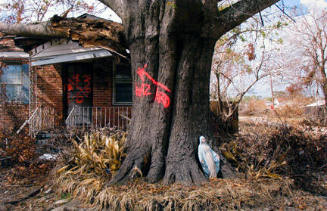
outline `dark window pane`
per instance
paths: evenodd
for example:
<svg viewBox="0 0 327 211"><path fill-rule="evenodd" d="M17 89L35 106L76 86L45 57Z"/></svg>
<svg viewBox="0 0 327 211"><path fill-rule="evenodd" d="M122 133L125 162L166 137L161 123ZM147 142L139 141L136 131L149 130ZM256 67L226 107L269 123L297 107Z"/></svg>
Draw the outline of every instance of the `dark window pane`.
<svg viewBox="0 0 327 211"><path fill-rule="evenodd" d="M131 80L131 70L129 66L127 65L117 65L116 68L117 68L116 73L116 79L127 79Z"/></svg>
<svg viewBox="0 0 327 211"><path fill-rule="evenodd" d="M115 98L116 103L131 103L132 101L132 83L116 83L115 86L115 91L116 91L115 96L116 100Z"/></svg>

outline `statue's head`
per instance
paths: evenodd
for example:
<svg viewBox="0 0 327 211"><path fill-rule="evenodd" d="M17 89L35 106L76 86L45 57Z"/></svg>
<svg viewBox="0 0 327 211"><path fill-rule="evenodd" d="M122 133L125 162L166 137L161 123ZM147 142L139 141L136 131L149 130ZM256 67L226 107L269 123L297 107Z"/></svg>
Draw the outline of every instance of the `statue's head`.
<svg viewBox="0 0 327 211"><path fill-rule="evenodd" d="M200 136L199 139L199 143L201 144L202 143L206 143L206 140L204 136Z"/></svg>

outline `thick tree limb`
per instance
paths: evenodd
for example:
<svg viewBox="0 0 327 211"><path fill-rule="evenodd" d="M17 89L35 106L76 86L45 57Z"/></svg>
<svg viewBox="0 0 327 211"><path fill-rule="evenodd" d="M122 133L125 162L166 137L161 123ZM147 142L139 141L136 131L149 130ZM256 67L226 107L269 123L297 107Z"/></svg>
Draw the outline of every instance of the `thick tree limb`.
<svg viewBox="0 0 327 211"><path fill-rule="evenodd" d="M123 19L125 15L126 10L125 5L126 7L126 3L125 0L98 0L113 10L119 17Z"/></svg>
<svg viewBox="0 0 327 211"><path fill-rule="evenodd" d="M54 37L61 38L68 37L66 33L60 31L54 30L52 26L47 22L35 24L11 24L1 23L0 21L0 32L2 32L6 34L10 34L30 37Z"/></svg>
<svg viewBox="0 0 327 211"><path fill-rule="evenodd" d="M239 25L255 14L261 11L279 1L280 0L242 0L224 9L218 13L217 21L215 22L214 31L215 36L219 37L225 33Z"/></svg>
<svg viewBox="0 0 327 211"><path fill-rule="evenodd" d="M126 47L123 34L124 29L122 25L108 20L100 19L95 20L87 17L69 18L63 18L59 16L54 16L49 22L34 24L8 24L0 23L0 32L7 34L12 34L18 36L23 36L33 38L48 38L49 40L52 38L68 38L79 43L82 47L102 47L126 58Z"/></svg>

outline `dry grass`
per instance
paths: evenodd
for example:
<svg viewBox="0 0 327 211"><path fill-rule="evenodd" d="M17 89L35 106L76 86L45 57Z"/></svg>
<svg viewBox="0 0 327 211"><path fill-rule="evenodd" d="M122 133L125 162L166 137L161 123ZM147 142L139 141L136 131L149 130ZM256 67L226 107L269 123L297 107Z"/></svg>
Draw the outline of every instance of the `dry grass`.
<svg viewBox="0 0 327 211"><path fill-rule="evenodd" d="M181 184L176 184L167 186L160 184L149 184L140 179L125 185L107 187L107 183L117 168L112 166L117 162L121 162L123 155L122 145L126 135L119 132L105 135L101 132L96 132L86 136L82 143L74 143L75 149L73 159L65 159L69 164L57 171L57 177L55 184L58 195L67 194L73 198L78 198L85 203L85 206L92 206L99 210L103 209L116 210L233 210L244 209L248 210L268 208L273 210L291 207L297 209L317 208L322 210L327 208L327 199L319 195L318 188L314 194L302 189L298 184L298 176L308 171L320 168L327 159L325 149L318 148L327 146L325 141L321 141L320 136L314 137L293 129L282 129L278 127L269 130L264 126L243 125L240 135L233 141L223 144L221 148L227 158L232 161L239 171L243 172L244 178L232 179L214 179L207 183L190 186L185 186ZM323 195L327 190L327 181L323 180L315 187L319 187ZM118 148L120 155L116 156L111 151ZM109 139L113 140L110 145L106 145ZM115 157L116 162L108 162ZM110 174L104 169L111 169ZM106 157L108 151L111 157ZM308 170L307 164L312 165Z"/></svg>
<svg viewBox="0 0 327 211"><path fill-rule="evenodd" d="M108 187L101 191L94 201L96 205L100 205L100 208L109 208L113 210L119 209L146 210L153 210L156 208L170 210L208 210L231 209L250 208L263 206L269 203L273 195L279 194L278 191L289 196L290 192L288 189L290 180L284 181L282 185L279 180L272 184L271 181L259 181L239 180L215 179L208 183L196 186L186 186L177 184L169 186L150 184L142 182L136 182L125 186L113 187Z"/></svg>
<svg viewBox="0 0 327 211"><path fill-rule="evenodd" d="M290 118L299 117L303 117L304 113L304 107L299 105L284 105L284 106L277 108L276 107L276 111L281 118Z"/></svg>
<svg viewBox="0 0 327 211"><path fill-rule="evenodd" d="M58 191L62 193L69 193L75 196L85 196L90 199L103 188L104 182L110 179L112 175L118 170L124 157L123 148L126 138L126 133L119 131L107 131L103 130L101 131L96 131L89 134L85 134L83 139L79 144L76 140L71 140L74 146L73 152L68 151L63 155L63 159L61 163L65 164L64 166L56 170L57 177L55 182L59 187Z"/></svg>
<svg viewBox="0 0 327 211"><path fill-rule="evenodd" d="M205 184L194 186L186 186L178 184L167 186L159 184L151 184L141 181L135 181L127 185L109 187L105 187L103 180L96 180L103 185L100 191L94 191L93 185L80 184L73 193L73 197L77 197L86 204L84 206L91 206L95 207L99 210L105 209L114 210L207 210L218 210L259 209L268 208L273 209L291 207L299 209L303 209L313 207L323 209L325 200L321 197L314 196L302 191L293 189L293 180L286 178L280 179L258 179L254 180L246 179L236 179L232 180L226 179L215 179Z"/></svg>
<svg viewBox="0 0 327 211"><path fill-rule="evenodd" d="M279 178L283 176L289 176L302 175L308 171L314 171L324 166L327 162L327 134L314 131L309 128L303 129L275 124L275 126L256 123L252 123L248 125L244 124L241 128L240 135L233 140L222 145L221 149L224 155L236 166L238 170L245 173L250 177L260 178L262 177Z"/></svg>

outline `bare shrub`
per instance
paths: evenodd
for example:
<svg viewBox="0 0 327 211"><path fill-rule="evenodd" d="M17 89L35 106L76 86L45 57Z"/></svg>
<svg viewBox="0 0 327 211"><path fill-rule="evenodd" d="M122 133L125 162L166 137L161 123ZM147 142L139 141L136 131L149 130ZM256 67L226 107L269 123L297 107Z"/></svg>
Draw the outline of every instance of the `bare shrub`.
<svg viewBox="0 0 327 211"><path fill-rule="evenodd" d="M298 117L302 117L304 113L304 108L305 107L294 104L292 105L286 105L279 108L276 108L276 111L280 117L285 118L291 118Z"/></svg>
<svg viewBox="0 0 327 211"><path fill-rule="evenodd" d="M244 172L249 178L270 178L281 179L286 176L294 179L296 184L306 189L310 189L317 192L327 192L318 187L312 189L312 185L313 172L320 171L327 171L326 167L327 159L327 133L317 133L309 128L304 130L292 127L280 126L270 126L262 124L246 123L240 135L233 141L223 144L221 149L226 158L231 161L239 171Z"/></svg>
<svg viewBox="0 0 327 211"><path fill-rule="evenodd" d="M243 108L240 110L240 114L248 116L255 115L257 115L263 112L267 109L267 107L264 100L254 99L256 98L251 98L251 99L243 103L241 107Z"/></svg>

